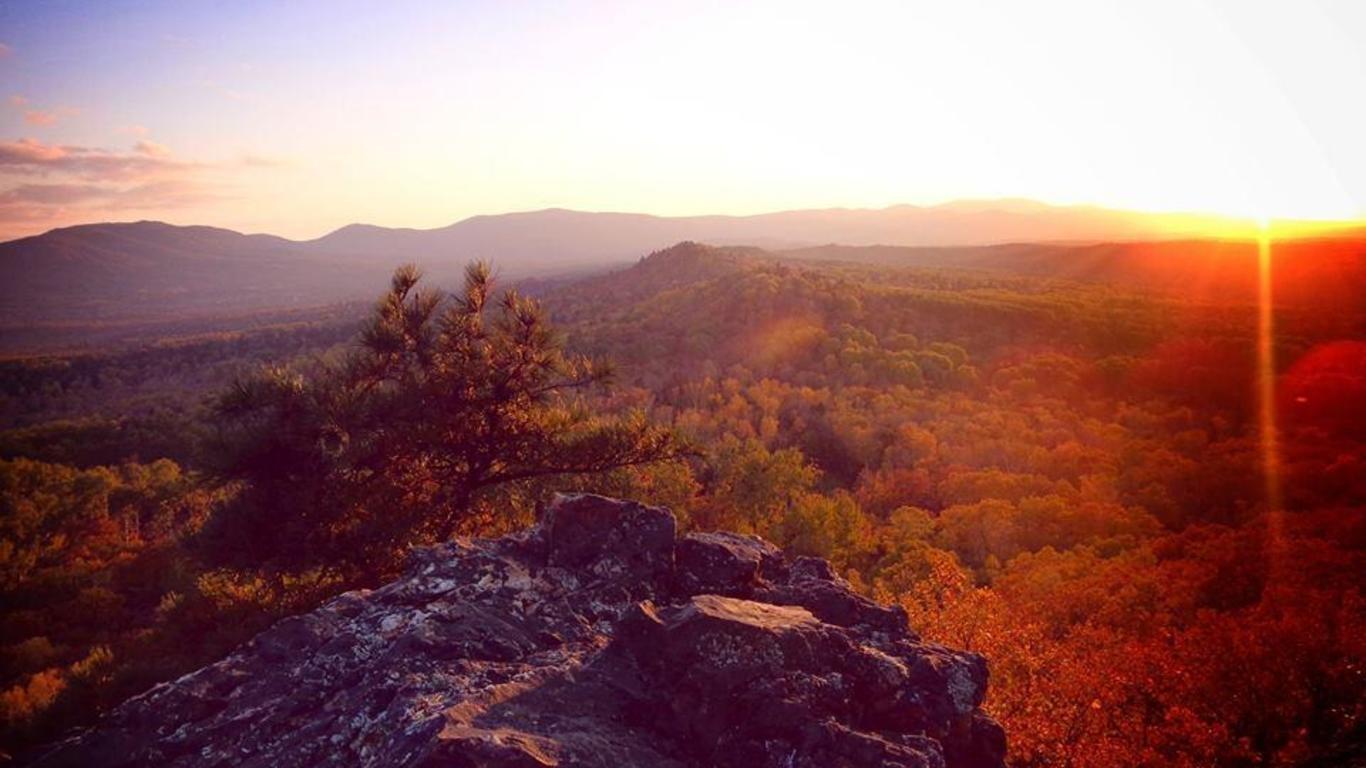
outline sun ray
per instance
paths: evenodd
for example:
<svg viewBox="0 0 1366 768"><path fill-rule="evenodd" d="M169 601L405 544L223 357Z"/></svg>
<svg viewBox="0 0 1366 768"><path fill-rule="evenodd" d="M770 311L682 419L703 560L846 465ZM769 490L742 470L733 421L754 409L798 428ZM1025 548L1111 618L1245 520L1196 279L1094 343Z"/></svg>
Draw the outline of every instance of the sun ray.
<svg viewBox="0 0 1366 768"><path fill-rule="evenodd" d="M1268 530L1268 585L1272 582L1278 569L1283 543L1283 495L1276 407L1276 375L1272 244L1271 227L1268 218L1261 218L1258 223L1258 320L1257 343L1257 389L1259 413L1259 438Z"/></svg>

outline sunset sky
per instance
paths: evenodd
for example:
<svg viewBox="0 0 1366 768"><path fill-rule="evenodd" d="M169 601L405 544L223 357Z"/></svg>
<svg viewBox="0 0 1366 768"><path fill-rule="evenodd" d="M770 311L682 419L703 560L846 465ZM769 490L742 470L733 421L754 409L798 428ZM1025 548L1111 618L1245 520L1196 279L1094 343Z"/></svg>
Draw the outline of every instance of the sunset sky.
<svg viewBox="0 0 1366 768"><path fill-rule="evenodd" d="M1249 216L1355 218L1366 216L1366 2L1255 1L766 3L258 2L11 2L0 5L0 239L73 223L150 218L312 238L355 220L391 226L437 227L474 214L553 207L676 214L749 213L792 208L934 203L957 198L1017 197L1148 210L1194 210Z"/></svg>

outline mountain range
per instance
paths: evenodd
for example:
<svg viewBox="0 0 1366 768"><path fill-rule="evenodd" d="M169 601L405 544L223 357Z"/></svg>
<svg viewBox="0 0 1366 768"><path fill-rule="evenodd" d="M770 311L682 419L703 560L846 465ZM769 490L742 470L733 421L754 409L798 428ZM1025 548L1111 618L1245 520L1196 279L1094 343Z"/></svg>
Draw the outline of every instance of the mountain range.
<svg viewBox="0 0 1366 768"><path fill-rule="evenodd" d="M1196 215L1145 214L1090 207L1060 207L1024 200L962 201L931 207L902 205L879 209L838 209L791 211L750 216L666 217L626 213L595 213L557 209L474 217L437 229L405 229L353 224L311 241L201 226L181 226L149 221L79 225L0 243L0 339L43 327L146 322L304 308L373 296L396 264L417 261L437 283L451 282L470 259L490 259L505 278L553 277L622 265L683 240L755 246L801 258L833 258L932 266L1106 272L1108 260L1124 257L1124 248L1098 251L1100 244L1144 242L1168 243L1235 222ZM1059 266L1056 249L1084 255L1084 260Z"/></svg>

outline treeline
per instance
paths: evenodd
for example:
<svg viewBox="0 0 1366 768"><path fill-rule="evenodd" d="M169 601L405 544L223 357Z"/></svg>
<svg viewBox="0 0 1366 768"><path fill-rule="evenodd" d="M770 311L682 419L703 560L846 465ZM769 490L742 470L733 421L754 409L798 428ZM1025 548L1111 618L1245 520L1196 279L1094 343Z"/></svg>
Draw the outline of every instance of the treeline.
<svg viewBox="0 0 1366 768"><path fill-rule="evenodd" d="M21 456L85 467L119 463L128 459L171 458L182 463L199 464L206 458L194 455L206 436L204 402L228 383L265 365L290 364L345 345L355 334L360 319L351 312L323 322L290 323L245 331L207 334L113 352L20 358L0 361L0 458Z"/></svg>

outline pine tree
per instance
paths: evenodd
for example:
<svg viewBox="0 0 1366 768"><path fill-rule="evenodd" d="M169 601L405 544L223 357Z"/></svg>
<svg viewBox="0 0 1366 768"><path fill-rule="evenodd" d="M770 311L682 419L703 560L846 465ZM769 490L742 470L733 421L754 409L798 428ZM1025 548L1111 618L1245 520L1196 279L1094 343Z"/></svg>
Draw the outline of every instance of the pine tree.
<svg viewBox="0 0 1366 768"><path fill-rule="evenodd" d="M290 567L324 566L370 573L389 571L407 546L446 539L479 523L474 514L481 493L497 486L552 476L602 472L676 457L682 450L670 432L649 425L642 415L608 418L594 414L577 393L609 382L610 368L587 358L568 354L537 303L508 289L495 299L489 265L475 262L466 269L463 293L449 297L419 287L420 273L412 266L400 267L360 333L358 346L342 363L320 363L308 374L275 369L237 383L217 401L216 412L231 451L226 473L245 482L241 501L215 532L230 546L256 560L264 556Z"/></svg>

